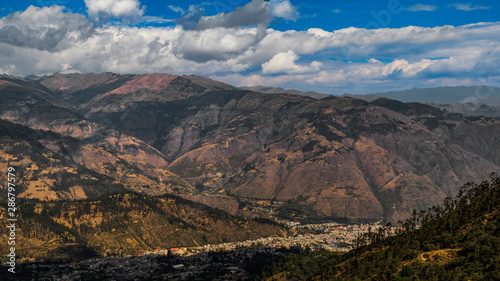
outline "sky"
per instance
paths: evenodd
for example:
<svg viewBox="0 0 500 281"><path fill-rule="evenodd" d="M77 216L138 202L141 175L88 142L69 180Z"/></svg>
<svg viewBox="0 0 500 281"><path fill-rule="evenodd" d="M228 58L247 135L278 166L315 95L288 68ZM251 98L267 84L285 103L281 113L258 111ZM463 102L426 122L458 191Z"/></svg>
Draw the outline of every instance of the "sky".
<svg viewBox="0 0 500 281"><path fill-rule="evenodd" d="M164 0L32 0L20 1L4 0L0 6L0 73L17 76L48 75L55 73L100 73L105 72L142 74L147 73L193 74L208 77L237 86L271 86L334 94L365 94L424 87L485 85L500 86L500 2L487 0L455 1L386 0L381 1L257 0L174 1Z"/></svg>

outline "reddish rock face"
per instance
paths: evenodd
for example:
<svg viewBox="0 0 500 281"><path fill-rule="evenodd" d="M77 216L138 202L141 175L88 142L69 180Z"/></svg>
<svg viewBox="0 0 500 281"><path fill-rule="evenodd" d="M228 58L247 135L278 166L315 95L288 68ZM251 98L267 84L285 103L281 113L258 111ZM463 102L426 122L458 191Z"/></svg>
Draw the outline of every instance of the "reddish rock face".
<svg viewBox="0 0 500 281"><path fill-rule="evenodd" d="M448 113L426 105L382 99L369 102L347 97L329 97L318 100L298 95L256 93L237 89L231 86L199 76L181 76L165 74L138 75L94 74L56 75L43 78L37 83L20 80L2 80L0 94L15 96L15 101L1 101L2 118L37 129L49 130L85 143L75 149L73 162L115 179L125 185L137 188L147 185L154 190L183 193L185 197L239 214L245 204L255 209L265 208L281 215L296 218L341 218L397 221L405 218L414 209L425 209L448 196L454 196L464 182L485 180L490 173L499 171L500 159L500 120L477 118ZM116 163L135 168L116 172L111 171Z"/></svg>

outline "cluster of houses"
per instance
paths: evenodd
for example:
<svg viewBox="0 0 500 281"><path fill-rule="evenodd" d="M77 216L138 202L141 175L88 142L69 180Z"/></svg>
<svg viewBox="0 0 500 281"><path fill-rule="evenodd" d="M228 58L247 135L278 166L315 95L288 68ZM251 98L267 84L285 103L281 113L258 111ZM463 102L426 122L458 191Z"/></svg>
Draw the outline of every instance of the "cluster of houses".
<svg viewBox="0 0 500 281"><path fill-rule="evenodd" d="M113 256L100 259L91 259L76 263L52 263L48 262L23 264L26 269L25 274L32 273L28 278L39 280L136 280L140 279L153 280L251 280L248 267L264 257L269 258L286 256L288 252L297 249L302 249L340 251L347 251L352 249L353 242L360 234L377 231L380 226L363 224L357 225L342 225L329 223L331 224L315 224L307 225L293 224L293 228L301 228L310 230L316 234L302 234L286 237L268 237L259 239L200 246L201 247L180 247L143 252L134 256L122 257ZM389 233L394 233L396 228L389 228Z"/></svg>
<svg viewBox="0 0 500 281"><path fill-rule="evenodd" d="M314 224L302 225L299 223L292 223L290 226L297 229L306 229L314 231L317 234L309 234L284 237L269 237L251 240L223 243L214 245L207 244L202 247L192 247L176 248L170 249L173 254L182 255L192 255L200 252L213 251L233 251L240 248L257 247L285 248L288 249L296 247L304 249L318 250L322 249L332 251L339 251L344 252L352 249L354 240L361 234L367 233L370 231L375 232L382 226L377 224L375 225L364 224L354 225L342 225L335 223ZM395 233L397 227L392 227L387 231L391 234Z"/></svg>

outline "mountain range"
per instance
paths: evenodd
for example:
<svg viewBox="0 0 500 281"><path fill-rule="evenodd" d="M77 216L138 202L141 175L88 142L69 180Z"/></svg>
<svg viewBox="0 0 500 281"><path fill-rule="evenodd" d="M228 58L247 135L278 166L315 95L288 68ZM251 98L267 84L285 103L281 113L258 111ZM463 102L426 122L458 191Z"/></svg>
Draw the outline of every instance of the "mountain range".
<svg viewBox="0 0 500 281"><path fill-rule="evenodd" d="M156 195L169 193L221 209L233 215L250 216L264 216L270 213L286 218L310 220L403 220L415 209L425 209L458 192L458 186L466 182L483 180L492 172L500 171L500 119L456 114L420 103L406 103L385 98L376 99L370 102L350 97L329 96L318 99L301 95L281 93L270 94L239 88L200 76L160 74L135 75L101 74L55 74L49 76L24 78L0 76L0 150L2 167L9 165L17 167L21 189L19 197L46 200L79 199L128 190Z"/></svg>
<svg viewBox="0 0 500 281"><path fill-rule="evenodd" d="M377 93L372 95L382 95L386 97L399 100L405 102L427 102L450 103L480 103L495 106L500 106L500 88L488 86L456 86L454 87L422 88L414 88L402 91L394 91L383 93Z"/></svg>
<svg viewBox="0 0 500 281"><path fill-rule="evenodd" d="M468 115L476 116L495 117L500 117L500 89L495 87L487 86L477 86L467 87L463 86L461 87L420 88L398 91L382 93L361 95L343 94L342 97L350 97L364 100L370 102L382 98L387 98L405 102L421 102L446 111ZM309 96L318 99L324 98L330 96L329 94L320 93L312 91L303 92L295 89L285 89L278 87L254 86L250 87L240 87L240 89L272 94L273 93L285 93L295 95Z"/></svg>
<svg viewBox="0 0 500 281"><path fill-rule="evenodd" d="M346 94L343 96L348 96L365 100L370 102L380 98L388 98L404 102L421 102L451 112L475 116L496 117L500 117L500 88L484 86L469 86L449 87L427 88L415 88L402 91L393 91L389 92L364 95L352 95Z"/></svg>

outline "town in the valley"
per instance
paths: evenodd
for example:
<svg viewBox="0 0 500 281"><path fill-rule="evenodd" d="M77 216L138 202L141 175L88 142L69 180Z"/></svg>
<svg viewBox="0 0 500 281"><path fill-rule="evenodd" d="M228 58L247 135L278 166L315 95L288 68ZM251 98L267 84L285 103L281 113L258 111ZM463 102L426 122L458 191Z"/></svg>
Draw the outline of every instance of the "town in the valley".
<svg viewBox="0 0 500 281"><path fill-rule="evenodd" d="M266 237L254 240L239 241L217 244L209 244L197 247L175 247L167 249L149 250L125 257L113 256L97 259L91 259L79 262L49 261L41 261L23 264L21 273L17 277L35 277L39 280L93 280L97 279L112 280L134 280L139 277L151 280L251 280L263 271L272 269L272 266L291 254L306 251L322 251L343 252L351 250L354 246L354 241L363 234L370 232L375 232L382 226L378 224L364 224L344 225L336 223L310 224L301 224L297 222L280 221L296 235L285 235L281 237ZM392 235L397 232L397 227L386 227L386 235Z"/></svg>

